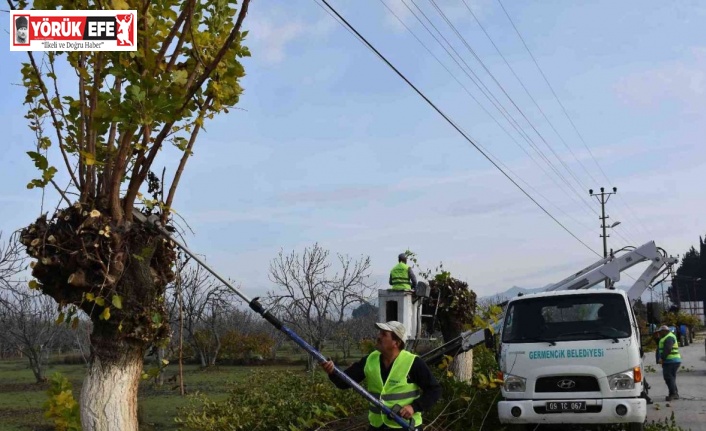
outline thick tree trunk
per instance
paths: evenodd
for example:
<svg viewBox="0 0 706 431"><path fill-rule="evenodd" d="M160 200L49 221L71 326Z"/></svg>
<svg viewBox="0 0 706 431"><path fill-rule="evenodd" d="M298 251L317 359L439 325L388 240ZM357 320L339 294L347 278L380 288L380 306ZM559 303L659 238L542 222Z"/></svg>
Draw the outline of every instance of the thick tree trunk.
<svg viewBox="0 0 706 431"><path fill-rule="evenodd" d="M143 347L114 342L113 351L108 354L92 354L90 366L81 391L80 400L80 412L83 431L138 431L137 400L138 387L143 366ZM110 349L109 345L104 344L100 350Z"/></svg>
<svg viewBox="0 0 706 431"><path fill-rule="evenodd" d="M454 374L455 379L459 381L466 382L470 384L472 380L473 368L473 350L468 350L470 351L463 352L457 355L451 365L451 370Z"/></svg>
<svg viewBox="0 0 706 431"><path fill-rule="evenodd" d="M455 356L453 361L450 366L450 371L453 371L455 380L471 383L473 370L473 353L471 349L470 351L460 353ZM444 342L448 342L460 336L462 326L456 321L448 318L440 320L442 333Z"/></svg>

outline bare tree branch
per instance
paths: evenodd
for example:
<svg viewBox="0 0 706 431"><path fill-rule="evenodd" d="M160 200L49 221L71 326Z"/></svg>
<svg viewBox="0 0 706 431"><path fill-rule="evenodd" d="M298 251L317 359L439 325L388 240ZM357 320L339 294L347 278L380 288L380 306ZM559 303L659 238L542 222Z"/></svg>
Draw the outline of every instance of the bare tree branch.
<svg viewBox="0 0 706 431"><path fill-rule="evenodd" d="M370 273L370 257L362 257L356 260L348 256L337 255L341 270L331 275L332 265L329 261L329 252L325 250L317 243L305 249L301 255L294 252L286 256L281 250L277 257L270 262L269 279L278 286L279 290L268 292L267 302L283 320L289 324L315 347L320 350L325 342L333 337L355 304L363 302L369 295L374 285L369 281Z"/></svg>
<svg viewBox="0 0 706 431"><path fill-rule="evenodd" d="M18 233L13 234L4 246L2 242L2 233L0 230L0 289L9 289L15 286L15 282L14 277L21 273L25 268L26 259L22 249L22 245L18 240Z"/></svg>

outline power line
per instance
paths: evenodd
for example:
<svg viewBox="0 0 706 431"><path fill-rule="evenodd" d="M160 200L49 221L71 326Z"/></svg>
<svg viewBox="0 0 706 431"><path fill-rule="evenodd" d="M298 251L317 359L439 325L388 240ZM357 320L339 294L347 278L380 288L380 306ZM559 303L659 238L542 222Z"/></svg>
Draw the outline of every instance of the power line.
<svg viewBox="0 0 706 431"><path fill-rule="evenodd" d="M379 0L385 7L400 23L440 65L464 90L476 103L507 135L544 173L558 188L566 193L557 182L555 178L550 175L523 146L519 144L515 138L488 110L470 91L458 78L414 32L398 15L397 13L386 4L385 0ZM497 157L479 143L480 147L497 160L500 165L512 174L543 199L570 219L581 226L590 231L592 229L585 224L579 221L555 204L516 173L514 172ZM567 195L571 198L573 196Z"/></svg>
<svg viewBox="0 0 706 431"><path fill-rule="evenodd" d="M497 0L516 33L521 40L525 48L529 54L538 70L562 109L565 115L588 151L597 166L605 178L610 182L606 174L591 151L569 114L562 102L560 100L553 87L550 83L545 74L539 65L536 59L530 50L525 40L521 34L505 8L501 0ZM590 174L592 180L595 180Z"/></svg>
<svg viewBox="0 0 706 431"><path fill-rule="evenodd" d="M571 148L563 137L559 132L536 100L513 68L488 32L482 24L468 4L466 0L462 0L464 5L473 18L502 59L511 72L542 115L557 136L569 151L573 157L580 165L592 180L595 182L595 179L585 166L576 156ZM585 187L582 182L581 185Z"/></svg>
<svg viewBox="0 0 706 431"><path fill-rule="evenodd" d="M551 169L578 198L565 191L534 159L501 125L501 127L511 138L515 144L533 160L537 165L574 203L583 204L591 211L598 215L597 211L589 203L582 199L583 195L576 192L571 186L568 181L547 157L541 149L535 144L533 140L523 129L492 92L478 76L433 22L415 2L414 0L410 0L414 6L458 58L458 60L419 17L416 12L409 7L404 0L401 1L409 11L442 48L479 90L518 133L523 140L538 154ZM472 94L471 96L487 113L487 111ZM465 68L459 63L459 59L465 66ZM496 122L495 117L491 116Z"/></svg>
<svg viewBox="0 0 706 431"><path fill-rule="evenodd" d="M606 173L601 166L591 150L583 136L579 130L559 97L534 56L528 46L525 40L504 6L501 0L497 0L502 9L522 43L549 88L560 106L563 112L594 162L606 180L610 183L611 182ZM643 230L649 234L648 230L640 219L633 211L625 200L625 205L631 214L638 222ZM589 174L590 175L595 184L595 179Z"/></svg>
<svg viewBox="0 0 706 431"><path fill-rule="evenodd" d="M566 192L557 181L554 177L549 174L546 170L516 139L498 120L497 117L490 113L486 107L482 104L458 78L404 22L383 0L379 0L386 8L426 50L449 74L464 90L489 117L494 121L513 142L517 147L521 149L544 174L563 192L571 199L575 198ZM430 34L445 50L467 76L472 79L458 62L435 36L417 16L413 10L403 2L407 8ZM579 222L572 217L531 186L518 175L512 172L519 179L548 202L567 216L584 227L590 230L586 225ZM480 89L477 83L474 80L474 84ZM486 97L490 100L487 94L483 93Z"/></svg>
<svg viewBox="0 0 706 431"><path fill-rule="evenodd" d="M570 168L566 164L557 153L514 100L507 91L478 55L465 38L437 4L435 0L430 0L432 5L468 50L478 62L507 98L545 145L579 186L583 188L583 185ZM590 207L583 194L576 190L572 184L567 181L567 183L580 198L585 203Z"/></svg>
<svg viewBox="0 0 706 431"><path fill-rule="evenodd" d="M440 115L460 134L497 169L532 201L536 205L555 222L560 226L575 239L592 252L599 256L599 254L580 239L550 213L513 179L494 161L458 126L405 76L346 20L325 0L321 0L345 25L351 30L384 62L402 79Z"/></svg>

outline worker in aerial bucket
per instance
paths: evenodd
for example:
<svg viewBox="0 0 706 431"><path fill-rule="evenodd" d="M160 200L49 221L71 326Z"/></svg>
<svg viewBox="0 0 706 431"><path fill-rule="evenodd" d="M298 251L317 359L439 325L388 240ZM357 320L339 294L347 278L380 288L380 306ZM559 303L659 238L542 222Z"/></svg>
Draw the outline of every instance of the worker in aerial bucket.
<svg viewBox="0 0 706 431"><path fill-rule="evenodd" d="M406 334L405 327L398 321L390 321L386 323L375 323L379 331L376 344L376 350L352 365L344 371L351 379L359 383L366 379L368 392L379 398L384 405L394 411L397 404L400 408L398 415L407 420L414 419L415 430L422 431L422 411L428 411L441 396L442 388L427 365L420 357L404 349ZM383 413L378 406L370 404L368 414L369 426L368 431L389 430L399 430L401 426ZM330 360L321 364L332 382L340 389L346 389L351 386L334 374L334 363Z"/></svg>
<svg viewBox="0 0 706 431"><path fill-rule="evenodd" d="M411 267L407 265L407 256L404 252L398 255L398 264L394 266L390 272L389 281L392 290L411 290L416 287L417 281L416 277Z"/></svg>

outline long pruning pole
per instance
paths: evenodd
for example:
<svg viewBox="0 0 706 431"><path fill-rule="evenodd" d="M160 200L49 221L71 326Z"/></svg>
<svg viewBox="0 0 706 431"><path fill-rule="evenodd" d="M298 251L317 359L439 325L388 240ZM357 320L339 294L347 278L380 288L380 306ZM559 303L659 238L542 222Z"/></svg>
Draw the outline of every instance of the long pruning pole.
<svg viewBox="0 0 706 431"><path fill-rule="evenodd" d="M250 299L238 289L212 269L195 254L173 237L162 225L156 215L147 217L137 209L133 209L133 216L140 222L153 228L163 236L173 242L233 292L245 301L252 309L302 348L320 363L327 362L326 357L285 325L275 316L263 308L257 298ZM345 382L368 401L373 404L403 428L409 431L414 431L415 427L413 419L408 422L370 393L338 368L335 365L333 374Z"/></svg>

